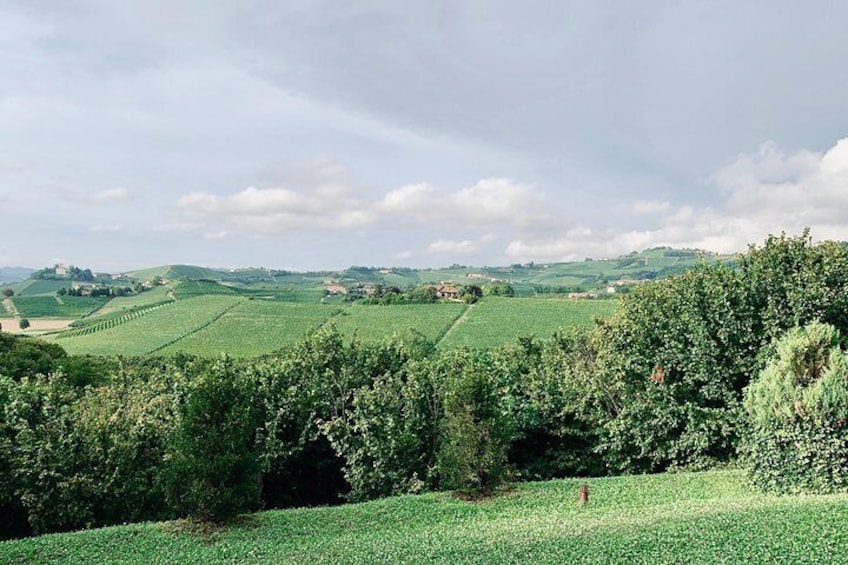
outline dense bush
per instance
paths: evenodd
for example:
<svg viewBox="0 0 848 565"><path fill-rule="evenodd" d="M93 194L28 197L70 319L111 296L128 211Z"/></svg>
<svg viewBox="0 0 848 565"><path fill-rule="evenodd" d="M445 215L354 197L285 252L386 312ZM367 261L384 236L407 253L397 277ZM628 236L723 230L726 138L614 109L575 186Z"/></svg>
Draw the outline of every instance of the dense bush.
<svg viewBox="0 0 848 565"><path fill-rule="evenodd" d="M842 331L848 330L848 278L848 250L834 243L813 244L806 233L797 238L770 237L762 248L753 247L740 259L737 268L705 264L681 276L642 285L625 298L620 313L598 331L598 379L609 400L599 403L594 418L601 433L599 448L605 454L610 470L625 472L657 472L670 467L704 467L733 456L743 420L741 405L743 389L760 370L772 339L793 326L819 320L835 324Z"/></svg>
<svg viewBox="0 0 848 565"><path fill-rule="evenodd" d="M185 400L180 409L179 424L168 451L165 467L166 483L166 497L170 506L179 514L207 520L222 521L259 507L261 487L260 476L261 463L256 437L259 414L252 386L235 370L231 361L225 357L217 362L197 380L191 384Z"/></svg>
<svg viewBox="0 0 848 565"><path fill-rule="evenodd" d="M839 333L833 326L817 323L791 330L776 344L774 357L745 392L745 407L751 427L743 446L752 482L765 490L780 492L829 492L848 489L848 356L839 348Z"/></svg>
<svg viewBox="0 0 848 565"><path fill-rule="evenodd" d="M438 459L439 470L443 487L471 494L488 494L507 480L507 456L512 430L512 423L504 410L491 358L487 353L480 352L474 353L460 352L448 358L451 368L444 390L444 415Z"/></svg>

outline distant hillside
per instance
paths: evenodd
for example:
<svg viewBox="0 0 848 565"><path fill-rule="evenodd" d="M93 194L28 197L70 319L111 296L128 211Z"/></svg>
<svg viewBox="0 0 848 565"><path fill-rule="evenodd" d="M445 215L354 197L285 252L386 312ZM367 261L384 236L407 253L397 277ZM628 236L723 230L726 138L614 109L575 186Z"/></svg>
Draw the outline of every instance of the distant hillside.
<svg viewBox="0 0 848 565"><path fill-rule="evenodd" d="M304 287L320 287L330 282L347 286L362 284L378 284L401 287L450 281L460 284L484 284L499 281L512 283L519 294L580 292L602 289L609 285L624 287L644 281L684 272L701 262L731 262L734 256L689 249L655 248L610 259L557 263L534 263L478 267L458 265L442 268L426 268L422 269L362 266L355 266L339 271L299 272L256 268L234 269L216 269L187 265L166 265L129 272L128 277L138 280L150 280L157 276L169 280L211 280L231 285L244 286L262 285Z"/></svg>
<svg viewBox="0 0 848 565"><path fill-rule="evenodd" d="M18 282L22 281L28 278L35 270L21 267L0 267L0 284L4 284Z"/></svg>

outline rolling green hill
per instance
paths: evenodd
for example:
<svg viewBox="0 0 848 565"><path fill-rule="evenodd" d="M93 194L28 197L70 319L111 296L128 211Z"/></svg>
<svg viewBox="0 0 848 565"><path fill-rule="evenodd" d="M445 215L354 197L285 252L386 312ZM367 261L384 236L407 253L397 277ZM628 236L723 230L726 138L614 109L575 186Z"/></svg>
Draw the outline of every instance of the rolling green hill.
<svg viewBox="0 0 848 565"><path fill-rule="evenodd" d="M104 307L105 314L86 318L69 330L43 337L61 345L70 353L144 355L152 353L168 355L180 352L212 357L225 353L238 357L249 357L273 352L303 338L310 330L331 322L345 337L373 341L416 330L443 347L468 346L474 348L496 347L524 336L548 337L560 327L590 325L595 317L607 317L617 309L616 300L581 300L486 297L471 307L463 303L407 304L391 305L335 304L298 301L300 294L276 296L272 293L265 299L244 297L227 287L221 287L212 294L173 293L177 300L168 305L167 295L156 289L125 299L124 305L134 304L134 308L114 309ZM149 294L160 301L140 302L136 300ZM196 282L185 282L186 290L195 290ZM50 296L20 300L53 300ZM202 283L202 288L219 287L213 283ZM54 300L51 307L58 308Z"/></svg>
<svg viewBox="0 0 848 565"><path fill-rule="evenodd" d="M150 523L0 542L0 563L102 563L265 564L288 563L319 564L433 563L672 564L844 564L848 549L848 495L808 496L779 496L759 494L748 487L740 471L707 472L633 476L520 484L515 489L490 500L467 502L442 493L399 497L353 505L265 512L249 516L234 525L204 534L193 534L180 523ZM578 485L590 484L589 504L577 505Z"/></svg>

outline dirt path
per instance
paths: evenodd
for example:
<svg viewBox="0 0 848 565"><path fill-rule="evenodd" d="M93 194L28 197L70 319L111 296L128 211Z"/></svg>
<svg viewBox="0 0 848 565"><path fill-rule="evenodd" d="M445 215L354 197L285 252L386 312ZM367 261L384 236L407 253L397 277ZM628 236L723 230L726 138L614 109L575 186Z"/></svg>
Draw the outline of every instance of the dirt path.
<svg viewBox="0 0 848 565"><path fill-rule="evenodd" d="M7 298L2 301L4 307L6 311L10 316L14 318L18 318L19 314L16 308L11 299Z"/></svg>
<svg viewBox="0 0 848 565"><path fill-rule="evenodd" d="M469 315L476 305L477 304L470 304L453 322L441 336L436 342L437 348L444 340L448 338L451 333L459 326L465 322Z"/></svg>

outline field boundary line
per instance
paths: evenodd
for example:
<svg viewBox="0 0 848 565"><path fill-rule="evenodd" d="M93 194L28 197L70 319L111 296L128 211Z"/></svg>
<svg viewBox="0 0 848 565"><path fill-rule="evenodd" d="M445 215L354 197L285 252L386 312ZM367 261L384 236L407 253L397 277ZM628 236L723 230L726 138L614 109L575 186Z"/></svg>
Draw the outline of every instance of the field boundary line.
<svg viewBox="0 0 848 565"><path fill-rule="evenodd" d="M172 340L149 351L144 355L151 355L192 335L208 327L217 321L226 314L238 306L246 302L246 300L241 299L221 311L212 318L202 324L179 337Z"/></svg>
<svg viewBox="0 0 848 565"><path fill-rule="evenodd" d="M455 328L464 323L470 313L476 304L467 304L465 309L458 315L441 335L436 337L435 346L438 347L455 329Z"/></svg>
<svg viewBox="0 0 848 565"><path fill-rule="evenodd" d="M16 307L13 302L10 298L7 298L2 301L2 303L7 313L11 316L15 318L19 318L19 313Z"/></svg>

